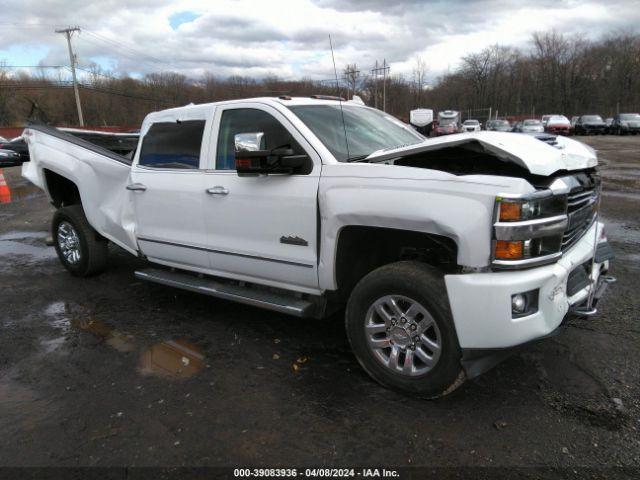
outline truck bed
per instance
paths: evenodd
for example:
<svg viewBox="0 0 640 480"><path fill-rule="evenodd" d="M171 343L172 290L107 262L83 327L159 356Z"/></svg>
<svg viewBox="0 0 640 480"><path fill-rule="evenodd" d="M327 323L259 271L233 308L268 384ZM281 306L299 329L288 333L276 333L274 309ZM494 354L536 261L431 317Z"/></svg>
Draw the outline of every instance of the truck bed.
<svg viewBox="0 0 640 480"><path fill-rule="evenodd" d="M42 124L29 124L23 134L29 148L30 160L22 165L22 175L46 192L53 203L54 199L48 188L47 179L57 175L73 183L81 196L83 209L89 222L98 233L132 253L138 252L134 232L133 204L126 187L129 182L130 171L133 155L137 146L139 134L119 134L81 130L66 131Z"/></svg>
<svg viewBox="0 0 640 480"><path fill-rule="evenodd" d="M138 143L139 137L139 133L116 133L78 129L66 128L58 128L39 123L29 123L26 128L33 131L38 131L92 151L117 161L130 165Z"/></svg>

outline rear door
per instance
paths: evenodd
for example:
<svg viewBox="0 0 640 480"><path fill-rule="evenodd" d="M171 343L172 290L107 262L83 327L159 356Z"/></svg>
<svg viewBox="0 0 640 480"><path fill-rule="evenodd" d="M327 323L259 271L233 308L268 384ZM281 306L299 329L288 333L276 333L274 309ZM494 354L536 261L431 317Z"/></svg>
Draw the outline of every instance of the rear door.
<svg viewBox="0 0 640 480"><path fill-rule="evenodd" d="M210 168L205 175L205 189L209 192L204 199L203 209L207 224L211 268L216 274L316 294L318 287L317 261L318 257L318 218L317 195L321 166L320 157L284 115L271 106L255 102L217 107L213 128L214 150L210 158ZM263 132L267 150L288 145L296 152L309 154L309 165L294 175L238 176L235 170L234 134Z"/></svg>
<svg viewBox="0 0 640 480"><path fill-rule="evenodd" d="M206 248L207 234L203 213L204 187L204 171L200 168L203 156L203 137L207 123L204 118L183 121L169 120L151 124L142 141L140 150L131 171L130 183L127 187L133 199L135 208L136 238L141 251L152 261L169 265L205 271L209 264Z"/></svg>

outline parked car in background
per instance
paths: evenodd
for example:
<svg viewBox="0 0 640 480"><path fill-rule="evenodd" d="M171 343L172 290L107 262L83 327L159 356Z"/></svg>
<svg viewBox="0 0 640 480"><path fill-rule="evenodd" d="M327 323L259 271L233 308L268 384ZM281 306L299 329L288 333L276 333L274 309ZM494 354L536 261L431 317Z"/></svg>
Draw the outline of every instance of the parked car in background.
<svg viewBox="0 0 640 480"><path fill-rule="evenodd" d="M545 132L552 134L561 135L569 135L571 131L571 123L568 118L562 115L554 115L547 119L546 123L544 124L544 128Z"/></svg>
<svg viewBox="0 0 640 480"><path fill-rule="evenodd" d="M601 116L599 115L581 115L577 121L574 128L574 134L579 135L606 134L606 125Z"/></svg>
<svg viewBox="0 0 640 480"><path fill-rule="evenodd" d="M460 114L458 111L446 110L438 113L438 119L437 124L434 130L434 134L437 136L445 135L449 134L458 133L460 125Z"/></svg>
<svg viewBox="0 0 640 480"><path fill-rule="evenodd" d="M610 133L620 135L640 133L640 114L636 113L623 113L614 115L612 123L609 128Z"/></svg>
<svg viewBox="0 0 640 480"><path fill-rule="evenodd" d="M561 116L558 114L545 114L547 115L543 115L541 119L541 122L544 128L546 129L549 119L551 119L553 117Z"/></svg>
<svg viewBox="0 0 640 480"><path fill-rule="evenodd" d="M0 137L0 143L4 143L7 142L7 139L1 136Z"/></svg>
<svg viewBox="0 0 640 480"><path fill-rule="evenodd" d="M605 130L607 134L610 134L611 132L611 126L613 122L613 117L606 117L605 120L606 129Z"/></svg>
<svg viewBox="0 0 640 480"><path fill-rule="evenodd" d="M575 128L575 123L576 125L578 118L579 120L579 116L572 116L570 121L572 134Z"/></svg>
<svg viewBox="0 0 640 480"><path fill-rule="evenodd" d="M429 137L433 128L434 124L433 109L418 108L410 111L410 124L421 134L425 136Z"/></svg>
<svg viewBox="0 0 640 480"><path fill-rule="evenodd" d="M511 131L511 127L510 123L506 120L502 119L494 119L496 120L491 120L487 122L486 126L486 130L491 131L501 131L506 132Z"/></svg>
<svg viewBox="0 0 640 480"><path fill-rule="evenodd" d="M13 150L0 149L0 168L3 168L17 166L22 164L21 158L19 153L12 151Z"/></svg>
<svg viewBox="0 0 640 480"><path fill-rule="evenodd" d="M481 131L481 125L479 121L473 119L469 119L464 121L461 127L461 132L476 132Z"/></svg>
<svg viewBox="0 0 640 480"><path fill-rule="evenodd" d="M0 149L14 151L20 155L20 163L27 162L29 161L29 151L27 145L22 137L17 137L9 141L0 143Z"/></svg>
<svg viewBox="0 0 640 480"><path fill-rule="evenodd" d="M544 133L544 128L541 121L536 119L525 119L524 121L518 122L512 131L520 133Z"/></svg>

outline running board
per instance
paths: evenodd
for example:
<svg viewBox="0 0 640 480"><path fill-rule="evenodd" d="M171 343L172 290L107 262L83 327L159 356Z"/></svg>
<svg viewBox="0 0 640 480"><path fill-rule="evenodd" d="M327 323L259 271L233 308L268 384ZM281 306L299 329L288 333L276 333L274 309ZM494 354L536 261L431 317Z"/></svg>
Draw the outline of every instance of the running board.
<svg viewBox="0 0 640 480"><path fill-rule="evenodd" d="M299 317L317 317L317 302L297 297L293 294L280 293L234 284L227 284L208 277L200 277L187 273L158 269L146 269L135 272L135 277L139 279L224 299Z"/></svg>

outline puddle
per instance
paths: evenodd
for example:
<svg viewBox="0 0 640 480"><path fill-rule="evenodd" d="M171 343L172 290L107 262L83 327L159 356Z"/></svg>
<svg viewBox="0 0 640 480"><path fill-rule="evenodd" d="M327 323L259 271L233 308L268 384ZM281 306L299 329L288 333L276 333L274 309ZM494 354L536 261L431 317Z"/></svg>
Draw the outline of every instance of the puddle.
<svg viewBox="0 0 640 480"><path fill-rule="evenodd" d="M66 314L66 307L64 302L54 302L47 306L44 312L48 317L53 317L49 323L53 328L60 330L64 333L68 333L70 329L70 321Z"/></svg>
<svg viewBox="0 0 640 480"><path fill-rule="evenodd" d="M183 339L163 341L141 350L138 345L134 336L120 331L110 325L82 312L82 306L76 306L77 312L73 312L75 306L60 301L50 303L43 312L49 319L48 324L55 329L61 331L64 335L51 339L47 339L40 342L45 354L55 352L66 342L69 333L75 330L88 333L103 340L104 344L121 353L141 351L138 365L138 372L143 375L177 379L186 379L201 371L205 365L205 356L200 348Z"/></svg>
<svg viewBox="0 0 640 480"><path fill-rule="evenodd" d="M46 238L49 232L41 231L12 231L7 233L0 235L0 241L11 240L16 240L36 238Z"/></svg>
<svg viewBox="0 0 640 480"><path fill-rule="evenodd" d="M631 244L640 244L640 229L636 226L616 222L606 221L605 226L607 238L612 241Z"/></svg>
<svg viewBox="0 0 640 480"><path fill-rule="evenodd" d="M42 239L46 238L48 232L13 231L0 236L0 257L5 256L23 256L28 257L33 261L51 260L57 257L54 249L47 246Z"/></svg>
<svg viewBox="0 0 640 480"><path fill-rule="evenodd" d="M120 352L125 353L135 351L137 348L133 336L128 334L122 333L111 326L98 320L90 318L92 319L72 319L71 324L73 327L103 338L106 345L111 347Z"/></svg>
<svg viewBox="0 0 640 480"><path fill-rule="evenodd" d="M43 348L44 353L47 354L54 352L66 342L66 336L63 336L52 339L40 340L40 344Z"/></svg>
<svg viewBox="0 0 640 480"><path fill-rule="evenodd" d="M204 368L205 363L204 361L205 357L199 348L183 340L177 340L173 341L168 341L153 345L147 349L141 354L140 359L139 372L144 375L151 375L183 379L188 378L197 373Z"/></svg>
<svg viewBox="0 0 640 480"><path fill-rule="evenodd" d="M640 200L640 193L630 192L616 191L604 189L603 193L604 197L614 197L627 199L632 200Z"/></svg>

